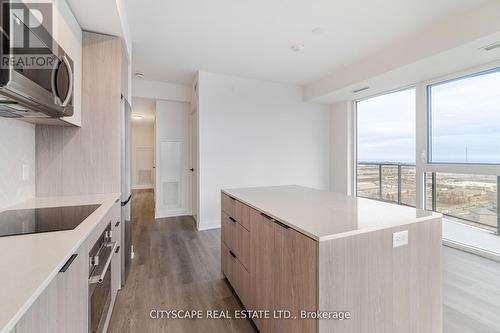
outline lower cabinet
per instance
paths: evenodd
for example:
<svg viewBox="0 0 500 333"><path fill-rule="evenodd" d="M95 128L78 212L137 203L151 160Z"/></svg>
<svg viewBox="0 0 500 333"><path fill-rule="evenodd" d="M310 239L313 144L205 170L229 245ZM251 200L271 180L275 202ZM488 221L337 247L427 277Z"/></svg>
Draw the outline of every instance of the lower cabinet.
<svg viewBox="0 0 500 333"><path fill-rule="evenodd" d="M238 237L240 228L239 224L231 224L231 217L223 207L221 262L223 272L247 310L270 310L271 319L255 318L254 322L261 333L305 333L318 331L318 324L316 319L300 319L301 311L318 311L318 242L260 212L249 207L248 254L248 266L243 265L237 253L238 249L244 248L245 240ZM278 315L286 313L282 311L289 311L296 319L280 319ZM233 208L236 203L232 202Z"/></svg>
<svg viewBox="0 0 500 333"><path fill-rule="evenodd" d="M88 282L88 254L86 246L82 246L68 261L63 268L66 271L61 271L51 282L21 319L16 326L14 332L19 333L31 333L35 332L40 333L65 333L69 332L82 333L88 333L88 327L87 317L88 307L88 294L87 290Z"/></svg>
<svg viewBox="0 0 500 333"><path fill-rule="evenodd" d="M79 248L68 260L59 272L22 317L10 333L88 333L89 329L89 252L108 224L111 222L112 238L120 247L121 235L121 227L120 218L121 212L119 203L117 201L88 238L83 242ZM111 305L107 317L109 321L116 294L121 285L121 246L113 255L111 266Z"/></svg>

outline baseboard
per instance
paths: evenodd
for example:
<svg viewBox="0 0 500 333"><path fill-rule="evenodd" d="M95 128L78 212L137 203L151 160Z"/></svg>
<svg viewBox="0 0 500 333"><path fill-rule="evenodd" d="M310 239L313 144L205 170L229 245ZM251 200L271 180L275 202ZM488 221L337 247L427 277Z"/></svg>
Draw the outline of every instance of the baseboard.
<svg viewBox="0 0 500 333"><path fill-rule="evenodd" d="M155 214L155 219L167 218L172 217L185 216L189 215L189 212L186 210L181 210L177 211L169 212L160 211L156 211Z"/></svg>
<svg viewBox="0 0 500 333"><path fill-rule="evenodd" d="M197 229L199 231L203 231L208 230L217 229L221 228L221 224L220 221L216 221L202 222L200 220L200 222Z"/></svg>

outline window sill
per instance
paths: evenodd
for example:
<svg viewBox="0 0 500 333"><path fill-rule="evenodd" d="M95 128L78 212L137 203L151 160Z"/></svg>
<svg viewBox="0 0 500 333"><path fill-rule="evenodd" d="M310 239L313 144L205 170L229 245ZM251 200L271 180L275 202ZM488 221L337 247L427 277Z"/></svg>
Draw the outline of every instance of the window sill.
<svg viewBox="0 0 500 333"><path fill-rule="evenodd" d="M443 218L443 244L447 246L475 254L500 262L500 236L494 234L490 232L471 226L453 221Z"/></svg>

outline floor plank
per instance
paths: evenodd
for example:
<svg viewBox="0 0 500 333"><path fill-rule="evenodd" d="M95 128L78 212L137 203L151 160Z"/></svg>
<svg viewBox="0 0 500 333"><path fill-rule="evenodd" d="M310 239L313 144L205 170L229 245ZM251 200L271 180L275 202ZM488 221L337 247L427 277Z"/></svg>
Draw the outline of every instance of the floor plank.
<svg viewBox="0 0 500 333"><path fill-rule="evenodd" d="M191 217L182 217L154 220L154 207L152 191L134 191L132 204L133 212L133 243L135 247L135 254L127 284L124 289L119 292L111 320L109 331L113 333L158 332L186 332L221 333L226 332L237 333L256 332L254 326L247 320L192 320L150 319L149 314L151 310L192 309L206 310L210 309L231 310L240 309L239 303L220 273L220 230L196 231L194 221ZM444 261L444 333L500 333L500 264L480 257L450 248L443 247Z"/></svg>

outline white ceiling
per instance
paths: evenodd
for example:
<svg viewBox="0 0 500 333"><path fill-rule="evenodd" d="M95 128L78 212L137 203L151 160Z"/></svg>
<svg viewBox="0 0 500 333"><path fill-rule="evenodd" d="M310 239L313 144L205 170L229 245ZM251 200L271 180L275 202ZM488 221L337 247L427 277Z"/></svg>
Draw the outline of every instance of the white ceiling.
<svg viewBox="0 0 500 333"><path fill-rule="evenodd" d="M132 119L132 126L139 126L143 125L148 126L152 126L154 125L156 109L156 104L155 100L143 98L134 97L132 100L132 115L138 115L143 116L143 119Z"/></svg>
<svg viewBox="0 0 500 333"><path fill-rule="evenodd" d="M335 73L337 69L345 67L406 37L416 31L445 18L472 9L487 0L297 0L255 0L251 1L233 0L124 0L133 42L133 70L144 73L146 79L190 84L196 71L201 70L279 82L304 85ZM293 52L290 48L295 43L305 44L302 52ZM322 27L324 32L318 35L311 32L315 27Z"/></svg>

